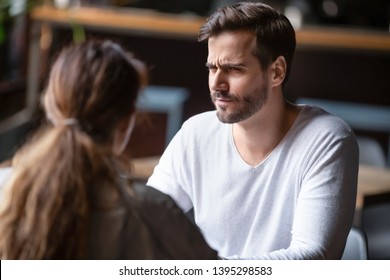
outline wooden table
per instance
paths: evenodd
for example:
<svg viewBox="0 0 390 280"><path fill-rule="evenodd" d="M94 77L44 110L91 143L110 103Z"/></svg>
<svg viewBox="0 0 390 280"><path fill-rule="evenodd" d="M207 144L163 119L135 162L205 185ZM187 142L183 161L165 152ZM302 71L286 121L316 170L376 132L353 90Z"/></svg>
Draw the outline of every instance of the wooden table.
<svg viewBox="0 0 390 280"><path fill-rule="evenodd" d="M356 211L355 224L359 224L360 213L363 206L365 196L371 195L375 195L385 193L390 193L390 168L376 168L364 165L360 165L359 169L358 182L358 186L356 204ZM158 164L159 157L146 157L144 158L133 159L134 173L135 178L139 180L147 180L149 176L153 173L154 167Z"/></svg>
<svg viewBox="0 0 390 280"><path fill-rule="evenodd" d="M358 186L356 203L356 207L354 221L354 225L359 226L361 225L361 219L362 211L364 204L365 197L372 195L385 195L390 193L390 168L377 168L369 166L361 165L359 168Z"/></svg>
<svg viewBox="0 0 390 280"><path fill-rule="evenodd" d="M376 168L368 166L362 165L359 168L358 189L356 207L360 210L363 206L365 196L381 194L390 193L390 168Z"/></svg>
<svg viewBox="0 0 390 280"><path fill-rule="evenodd" d="M142 181L145 181L152 175L154 168L158 163L160 156L155 156L157 157L150 157L136 158L132 160L133 174L134 179Z"/></svg>

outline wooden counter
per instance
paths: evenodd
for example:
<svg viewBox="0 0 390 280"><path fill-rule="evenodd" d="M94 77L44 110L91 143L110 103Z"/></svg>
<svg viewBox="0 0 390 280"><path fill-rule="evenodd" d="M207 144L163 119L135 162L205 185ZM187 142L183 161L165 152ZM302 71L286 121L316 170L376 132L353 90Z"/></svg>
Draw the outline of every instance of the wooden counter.
<svg viewBox="0 0 390 280"><path fill-rule="evenodd" d="M64 10L54 8L50 6L43 6L34 9L31 13L31 17L33 21L37 21L46 22L52 24L69 25L76 23L93 28L107 29L119 31L131 32L149 34L157 34L166 36L187 37L196 39L199 28L205 20L204 17L164 13L148 10L129 8L112 8L80 7ZM363 30L319 27L305 27L296 32L298 47L307 46L311 46L324 48L341 48L371 50L386 51L390 51L390 37L388 33Z"/></svg>
<svg viewBox="0 0 390 280"><path fill-rule="evenodd" d="M196 38L199 28L204 21L203 17L163 13L151 10L130 8L111 8L81 7L66 9L59 9L49 6L36 7L31 12L31 17L33 21L38 21L52 24L65 25L70 25L75 23L83 25L90 28L107 29L113 31L131 33L142 33L146 35L158 35Z"/></svg>

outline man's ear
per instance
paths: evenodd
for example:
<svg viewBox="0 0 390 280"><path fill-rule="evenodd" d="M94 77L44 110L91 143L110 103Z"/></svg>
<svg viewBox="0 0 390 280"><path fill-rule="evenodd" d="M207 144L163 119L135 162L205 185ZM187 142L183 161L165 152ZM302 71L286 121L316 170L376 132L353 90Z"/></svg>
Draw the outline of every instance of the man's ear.
<svg viewBox="0 0 390 280"><path fill-rule="evenodd" d="M278 86L282 84L285 78L287 69L287 64L285 58L282 56L280 56L273 62L272 67L272 86Z"/></svg>

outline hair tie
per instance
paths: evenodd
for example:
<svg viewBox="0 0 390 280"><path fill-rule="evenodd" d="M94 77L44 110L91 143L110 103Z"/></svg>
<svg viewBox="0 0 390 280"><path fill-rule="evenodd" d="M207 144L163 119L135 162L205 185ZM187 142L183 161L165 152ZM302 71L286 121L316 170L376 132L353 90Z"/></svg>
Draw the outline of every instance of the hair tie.
<svg viewBox="0 0 390 280"><path fill-rule="evenodd" d="M68 119L64 119L59 123L60 125L69 126L76 125L80 122L75 118L66 118Z"/></svg>

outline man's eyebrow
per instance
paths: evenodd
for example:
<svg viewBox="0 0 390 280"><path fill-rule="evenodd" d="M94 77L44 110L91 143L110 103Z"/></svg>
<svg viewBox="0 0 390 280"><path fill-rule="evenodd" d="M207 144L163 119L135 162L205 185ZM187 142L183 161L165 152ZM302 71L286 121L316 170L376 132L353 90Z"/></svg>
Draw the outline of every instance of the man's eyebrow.
<svg viewBox="0 0 390 280"><path fill-rule="evenodd" d="M245 68L245 64L241 63L222 63L221 66L223 68ZM215 65L214 63L210 63L208 62L204 65L207 67L214 67Z"/></svg>
<svg viewBox="0 0 390 280"><path fill-rule="evenodd" d="M238 68L244 68L245 66L245 64L241 63L227 63L223 66L227 67Z"/></svg>

